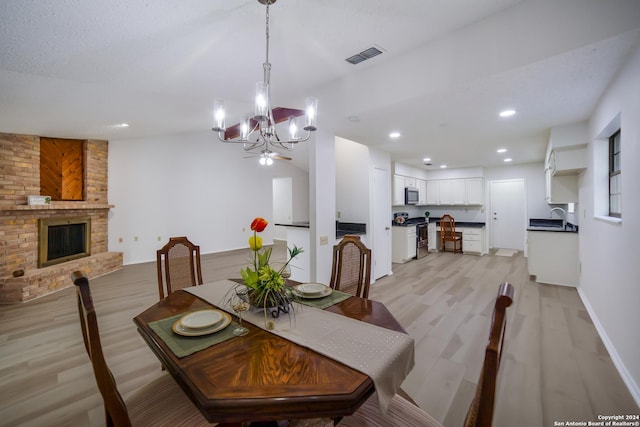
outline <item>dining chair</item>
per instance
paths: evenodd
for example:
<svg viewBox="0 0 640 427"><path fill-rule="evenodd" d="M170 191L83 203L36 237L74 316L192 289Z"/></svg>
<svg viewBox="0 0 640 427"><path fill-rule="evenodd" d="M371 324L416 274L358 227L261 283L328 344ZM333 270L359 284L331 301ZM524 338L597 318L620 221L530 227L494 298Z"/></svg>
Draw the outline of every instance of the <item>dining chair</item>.
<svg viewBox="0 0 640 427"><path fill-rule="evenodd" d="M118 390L114 377L107 364L103 353L98 326L97 317L94 307L88 278L83 271L75 271L71 276L73 282L77 287L77 300L84 345L92 365L97 385L103 400L106 419L106 426L130 426L134 425L147 426L213 426L202 415L169 374L164 374L139 389L125 402Z"/></svg>
<svg viewBox="0 0 640 427"><path fill-rule="evenodd" d="M201 267L200 252L200 247L195 245L184 237L171 237L169 241L161 249L157 250L157 268L159 297L161 301L167 295L176 290L192 286L203 284Z"/></svg>
<svg viewBox="0 0 640 427"><path fill-rule="evenodd" d="M499 286L490 325L488 342L486 346L483 364L475 394L467 413L464 423L464 427L491 427L494 405L497 377L503 348L506 323L506 308L512 304L514 296L514 289L512 285L506 282ZM376 394L371 397L352 415L341 419L337 425L341 427L400 427L409 426L442 427L442 424L412 402L397 394L393 398L385 415L381 415Z"/></svg>
<svg viewBox="0 0 640 427"><path fill-rule="evenodd" d="M455 221L453 217L449 214L445 214L440 218L440 222L442 250L443 252L447 252L447 242L451 242L453 243L451 251L455 253L462 253L462 236L456 232L455 227Z"/></svg>
<svg viewBox="0 0 640 427"><path fill-rule="evenodd" d="M334 246L333 251L333 260L330 284L332 289L352 294L359 297L367 299L369 293L371 270L371 249L367 248L362 242L359 235L345 235L341 242Z"/></svg>

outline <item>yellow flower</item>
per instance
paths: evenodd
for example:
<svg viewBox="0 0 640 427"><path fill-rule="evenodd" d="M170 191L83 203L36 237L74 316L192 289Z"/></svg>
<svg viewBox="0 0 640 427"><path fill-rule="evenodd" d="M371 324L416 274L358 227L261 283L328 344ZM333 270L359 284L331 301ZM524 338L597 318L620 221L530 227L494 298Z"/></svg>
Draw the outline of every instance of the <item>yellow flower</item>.
<svg viewBox="0 0 640 427"><path fill-rule="evenodd" d="M262 237L253 235L255 236L251 236L248 240L249 246L251 250L256 251L260 250L262 247Z"/></svg>

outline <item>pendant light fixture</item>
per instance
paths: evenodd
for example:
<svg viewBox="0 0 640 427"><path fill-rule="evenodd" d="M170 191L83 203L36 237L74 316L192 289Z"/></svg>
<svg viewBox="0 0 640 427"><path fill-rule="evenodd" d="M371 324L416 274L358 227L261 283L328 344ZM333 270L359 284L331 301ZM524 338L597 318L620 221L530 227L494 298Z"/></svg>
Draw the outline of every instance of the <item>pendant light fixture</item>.
<svg viewBox="0 0 640 427"><path fill-rule="evenodd" d="M238 124L226 129L225 118L224 99L215 99L213 116L214 124L212 130L216 132L220 141L230 143L242 143L245 151L250 151L261 148L260 163L269 165L274 162L264 154L274 148L291 150L296 143L307 141L316 129L317 117L317 98L313 97L306 98L306 107L304 111L294 109L282 108L272 109L270 92L271 88L270 81L271 64L269 60L269 6L274 4L277 0L256 0L266 7L266 58L263 64L263 81L256 83L254 111L252 116L246 117ZM289 124L288 138L284 139L279 137L276 130L276 124L288 120ZM304 124L298 124L298 118L304 114ZM304 136L299 134L300 126L305 132Z"/></svg>

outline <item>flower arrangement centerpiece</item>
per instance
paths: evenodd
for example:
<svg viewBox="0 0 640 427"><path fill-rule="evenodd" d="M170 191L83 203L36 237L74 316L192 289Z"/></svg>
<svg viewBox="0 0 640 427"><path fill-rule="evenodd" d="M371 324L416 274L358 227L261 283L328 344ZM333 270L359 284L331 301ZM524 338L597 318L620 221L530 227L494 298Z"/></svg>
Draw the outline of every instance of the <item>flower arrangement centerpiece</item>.
<svg viewBox="0 0 640 427"><path fill-rule="evenodd" d="M286 285L283 273L288 270L289 264L293 258L303 252L303 249L294 245L293 248L288 248L288 259L280 268L274 269L269 263L273 247L263 248L262 237L257 235L267 227L268 223L264 218L256 217L252 222L250 227L254 234L248 239L249 247L253 253L253 261L251 265L241 270L241 275L245 285L249 289L248 294L249 302L252 306L261 307L265 309L273 307L288 307L291 301L291 293ZM288 309L283 311L288 312Z"/></svg>

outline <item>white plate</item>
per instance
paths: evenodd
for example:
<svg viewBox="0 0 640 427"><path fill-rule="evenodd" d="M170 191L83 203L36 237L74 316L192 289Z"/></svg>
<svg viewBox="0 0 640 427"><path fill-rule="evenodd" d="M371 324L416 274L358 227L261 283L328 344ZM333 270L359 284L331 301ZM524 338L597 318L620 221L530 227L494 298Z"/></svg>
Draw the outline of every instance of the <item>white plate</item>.
<svg viewBox="0 0 640 427"><path fill-rule="evenodd" d="M209 328L222 320L222 314L219 310L211 309L206 309L192 312L180 318L180 322L184 327L192 329L198 329Z"/></svg>
<svg viewBox="0 0 640 427"><path fill-rule="evenodd" d="M319 295L325 293L328 287L326 285L319 283L304 283L299 285L295 286L295 289L300 293L304 295L309 296Z"/></svg>
<svg viewBox="0 0 640 427"><path fill-rule="evenodd" d="M221 312L222 320L210 327L196 330L187 328L178 320L174 323L172 329L176 334L184 336L201 336L211 334L219 331L223 329L231 323L231 317L228 313Z"/></svg>
<svg viewBox="0 0 640 427"><path fill-rule="evenodd" d="M298 287L303 285L299 285L295 287L293 291L296 296L305 299L314 299L323 298L331 294L333 290L329 287L325 285L321 285L324 286L324 290L322 292L318 293L310 294L304 293L298 290Z"/></svg>

